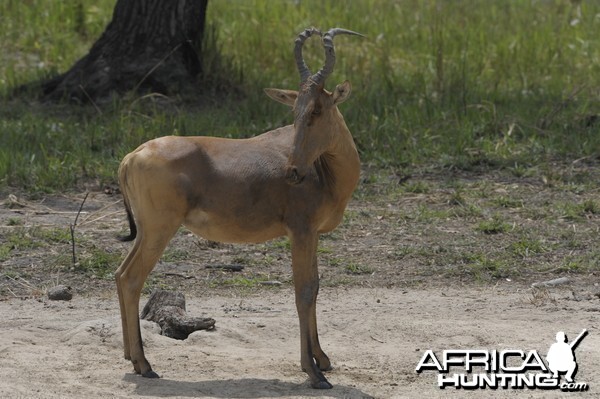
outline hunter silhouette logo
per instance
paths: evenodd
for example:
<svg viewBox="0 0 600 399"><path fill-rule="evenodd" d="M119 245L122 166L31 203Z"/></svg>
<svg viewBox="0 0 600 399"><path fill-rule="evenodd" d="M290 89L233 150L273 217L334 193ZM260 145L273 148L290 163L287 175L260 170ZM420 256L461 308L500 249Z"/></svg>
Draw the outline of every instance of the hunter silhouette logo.
<svg viewBox="0 0 600 399"><path fill-rule="evenodd" d="M574 353L575 349L581 341L587 334L587 330L585 328L574 341L567 343L567 338L564 332L558 332L556 335L556 343L552 344L549 350L546 358L548 363L548 367L552 372L554 378L559 378L559 373L566 372L565 378L568 383L573 383L574 379L573 378L577 370L577 365Z"/></svg>
<svg viewBox="0 0 600 399"><path fill-rule="evenodd" d="M439 388L453 387L457 389L532 389L559 389L563 391L585 391L589 389L589 385L584 382L575 382L574 377L577 372L578 366L575 355L575 350L588 333L585 328L575 339L569 342L565 333L561 331L556 334L556 342L550 346L545 361L536 350L525 351L516 349L496 350L487 350L483 349L469 350L458 349L444 350L439 358L432 350L428 350L424 353L415 370L418 373L429 370L438 371L437 380ZM561 382L561 374L565 374L565 381ZM458 369L459 372L449 373Z"/></svg>

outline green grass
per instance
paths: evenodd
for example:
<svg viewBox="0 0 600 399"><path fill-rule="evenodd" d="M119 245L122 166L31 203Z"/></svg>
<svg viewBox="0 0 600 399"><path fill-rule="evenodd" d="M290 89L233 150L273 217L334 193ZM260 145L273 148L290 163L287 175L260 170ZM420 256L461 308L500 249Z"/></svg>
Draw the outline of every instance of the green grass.
<svg viewBox="0 0 600 399"><path fill-rule="evenodd" d="M523 207L523 200L513 198L506 196L501 196L494 198L491 202L499 207L508 208L519 208Z"/></svg>
<svg viewBox="0 0 600 399"><path fill-rule="evenodd" d="M12 251L23 251L40 247L42 245L36 236L39 231L39 229L30 230L25 228L18 228L5 234L3 238L0 241L0 260L4 260L7 259Z"/></svg>
<svg viewBox="0 0 600 399"><path fill-rule="evenodd" d="M600 204L596 201L592 199L588 199L580 203L569 202L561 204L561 217L567 220L574 221L584 219L588 216L600 214Z"/></svg>
<svg viewBox="0 0 600 399"><path fill-rule="evenodd" d="M577 256L569 256L564 259L559 269L564 272L578 273L588 273L597 271L600 267L600 251L594 250L583 255Z"/></svg>
<svg viewBox="0 0 600 399"><path fill-rule="evenodd" d="M477 280L481 280L485 281L494 278L504 278L511 275L511 267L509 262L503 259L494 259L483 253L477 253L471 254L465 257L465 272L469 273Z"/></svg>
<svg viewBox="0 0 600 399"><path fill-rule="evenodd" d="M537 238L525 237L517 241L512 243L509 248L512 252L514 254L524 258L545 252L548 250L547 246L544 242Z"/></svg>
<svg viewBox="0 0 600 399"><path fill-rule="evenodd" d="M501 215L497 214L490 219L482 221L476 226L476 230L489 235L505 233L509 231L512 227L511 225L505 222L504 218Z"/></svg>
<svg viewBox="0 0 600 399"><path fill-rule="evenodd" d="M120 252L113 252L100 248L98 248L92 245L91 248L87 248L84 254L79 257L79 263L75 268L76 271L95 276L104 279L112 279L114 275L114 272L124 257Z"/></svg>
<svg viewBox="0 0 600 399"><path fill-rule="evenodd" d="M254 275L252 276L236 276L225 280L220 284L227 286L237 287L244 288L251 288L255 287L261 283L269 280L268 276L260 275Z"/></svg>
<svg viewBox="0 0 600 399"><path fill-rule="evenodd" d="M164 262L169 262L174 263L190 259L191 255L189 250L182 249L170 246L162 254L161 260Z"/></svg>
<svg viewBox="0 0 600 399"><path fill-rule="evenodd" d="M350 261L345 267L345 269L348 274L357 275L366 275L371 274L375 271L374 270L373 268L366 265L355 263L357 262Z"/></svg>
<svg viewBox="0 0 600 399"><path fill-rule="evenodd" d="M3 27L0 34L3 51L0 64L0 86L4 89L65 70L88 50L90 45L103 31L105 26L110 20L115 0L56 2L49 0L30 0L26 1L6 0L0 3L0 23Z"/></svg>
<svg viewBox="0 0 600 399"><path fill-rule="evenodd" d="M123 254L118 251L107 250L96 246L91 239L84 237L76 237L75 241L78 264L72 265L71 246L71 236L69 228L54 227L56 228L18 226L0 235L0 262L21 256L38 256L41 252L45 252L43 263L50 268L68 270L72 268L76 271L102 278L111 278L115 269L123 258Z"/></svg>
<svg viewBox="0 0 600 399"><path fill-rule="evenodd" d="M262 87L296 88L298 78L292 55L293 40L299 31L311 25L323 28L340 26L361 32L368 37L336 37L337 65L328 83L329 88L348 78L353 84L353 96L341 109L356 139L363 161L381 167L431 166L458 169L509 168L517 178L529 175L533 165L559 159L597 158L600 150L600 39L600 2L582 2L580 12L571 2L556 0L543 2L520 0L493 2L481 0L447 2L433 0L325 2L313 0L293 1L210 1L208 11L210 49L219 48L222 58L209 51L206 56L207 70L229 73L244 95L240 96L218 87L209 89L220 94L202 100L202 106L158 103L156 99L131 96L102 108L29 104L26 99L0 100L0 187L19 186L31 192L73 188L85 182L114 183L117 167L122 156L150 138L170 134L205 134L244 138L292 121L290 111L263 96ZM66 70L88 50L110 19L115 0L59 2L50 0L4 1L0 5L0 93L6 94L18 85ZM317 39L306 43L306 61L315 70L322 65L323 55ZM415 193L427 189L414 186Z"/></svg>

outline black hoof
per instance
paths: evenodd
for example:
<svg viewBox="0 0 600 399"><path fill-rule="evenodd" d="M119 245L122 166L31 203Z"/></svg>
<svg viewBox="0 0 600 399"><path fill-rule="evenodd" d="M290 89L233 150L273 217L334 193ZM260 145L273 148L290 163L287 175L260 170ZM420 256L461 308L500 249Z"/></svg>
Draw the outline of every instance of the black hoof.
<svg viewBox="0 0 600 399"><path fill-rule="evenodd" d="M333 385L328 382L329 381L324 380L323 381L319 381L311 384L312 388L317 389L329 389L333 388Z"/></svg>
<svg viewBox="0 0 600 399"><path fill-rule="evenodd" d="M160 378L160 377L157 373L152 370L150 370L146 372L141 375L145 378Z"/></svg>

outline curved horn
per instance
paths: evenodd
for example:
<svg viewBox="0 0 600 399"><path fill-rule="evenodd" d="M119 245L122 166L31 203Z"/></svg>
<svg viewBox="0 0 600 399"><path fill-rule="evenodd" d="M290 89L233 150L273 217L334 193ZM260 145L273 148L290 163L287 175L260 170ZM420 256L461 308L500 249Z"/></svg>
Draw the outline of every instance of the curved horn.
<svg viewBox="0 0 600 399"><path fill-rule="evenodd" d="M313 34L321 35L320 31L313 27L311 28L306 28L303 32L299 34L295 41L295 45L294 49L295 59L297 66L301 79L301 83L304 83L310 77L311 73L305 62L303 58L302 52L302 48L305 41L307 39Z"/></svg>
<svg viewBox="0 0 600 399"><path fill-rule="evenodd" d="M333 41L334 36L341 34L358 35L357 36L365 37L362 34L348 30L340 28L332 28L323 35L322 34L323 46L324 44L326 58L324 66L315 74L311 78L315 83L319 85L324 83L325 79L333 72L333 68L335 64L335 52L334 48Z"/></svg>

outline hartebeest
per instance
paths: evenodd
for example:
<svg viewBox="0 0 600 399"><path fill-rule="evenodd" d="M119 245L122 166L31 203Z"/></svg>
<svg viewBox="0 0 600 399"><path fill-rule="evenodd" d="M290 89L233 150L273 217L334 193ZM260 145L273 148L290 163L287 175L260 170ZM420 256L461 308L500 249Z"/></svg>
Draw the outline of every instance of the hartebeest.
<svg viewBox="0 0 600 399"><path fill-rule="evenodd" d="M294 55L301 79L299 91L272 89L265 89L270 98L294 108L294 124L273 130L249 139L229 139L210 137L161 137L143 144L124 158L119 169L119 178L131 231L123 240L136 240L134 246L116 272L116 280L122 316L125 358L132 361L135 371L146 377L157 377L144 355L139 324L139 299L144 282L173 236L182 224L197 235L213 241L236 243L256 243L286 235L291 239L293 277L301 340L301 367L308 373L313 388L332 388L321 371L331 369L330 361L319 345L316 316L316 301L319 285L316 253L319 234L331 231L340 223L346 206L358 182L360 171L360 161L352 136L337 106L349 97L351 89L349 81L339 84L332 93L324 89L325 81L332 71L335 61L333 39L336 34L358 34L347 30L336 28L322 34L312 27L302 32L295 41ZM314 34L321 36L326 55L325 65L313 75L303 60L302 49L304 41Z"/></svg>

